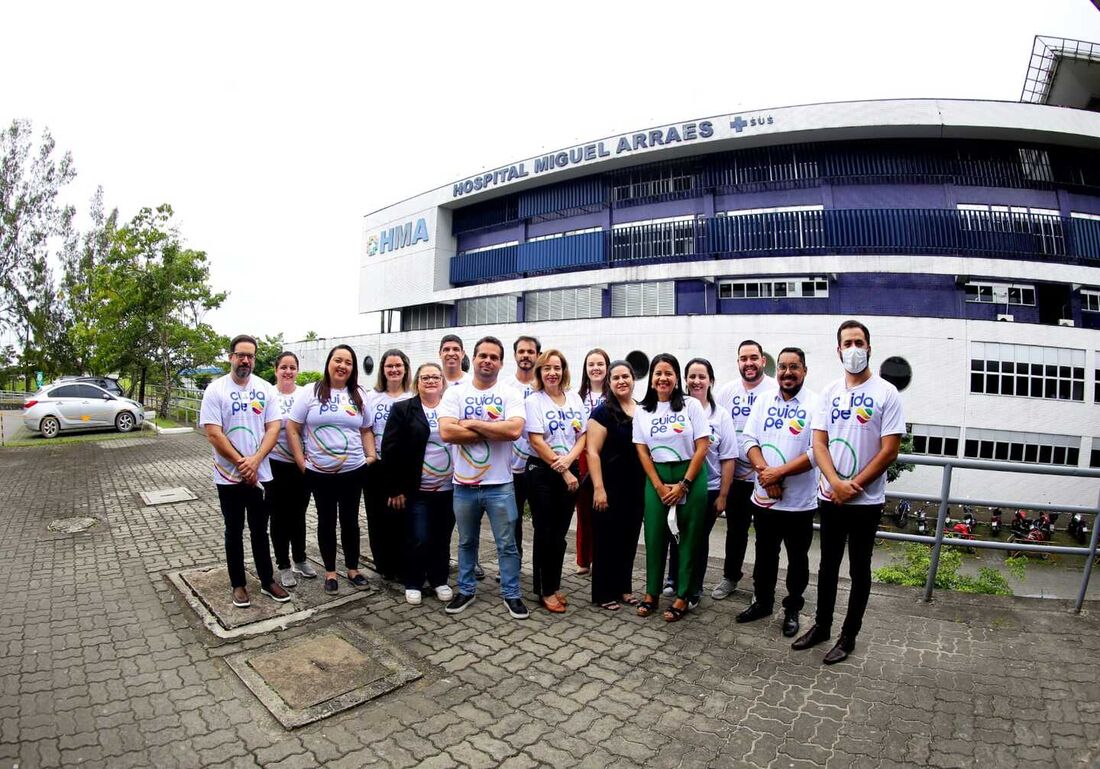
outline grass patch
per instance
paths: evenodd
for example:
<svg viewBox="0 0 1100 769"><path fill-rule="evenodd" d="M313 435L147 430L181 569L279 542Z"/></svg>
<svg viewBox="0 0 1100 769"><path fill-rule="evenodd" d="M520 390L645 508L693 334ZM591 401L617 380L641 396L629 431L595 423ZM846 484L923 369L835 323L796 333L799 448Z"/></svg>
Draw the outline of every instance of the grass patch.
<svg viewBox="0 0 1100 769"><path fill-rule="evenodd" d="M962 562L962 554L955 549L945 547L941 552L934 587L940 590L953 590L961 592L1012 596L1013 592L1001 570L989 567L979 568L976 578L957 573ZM924 587L931 564L931 547L916 543L906 544L900 560L873 572L874 578L882 583ZM1023 577L1024 563L1022 559L1009 558L1005 563L1007 569L1018 578Z"/></svg>
<svg viewBox="0 0 1100 769"><path fill-rule="evenodd" d="M152 420L159 428L175 428L182 426L174 420L157 416Z"/></svg>
<svg viewBox="0 0 1100 769"><path fill-rule="evenodd" d="M16 439L5 442L4 447L23 448L46 448L56 446L136 437L140 435L140 430L129 433L113 432L98 432L76 433L63 435L50 439L24 432L17 435Z"/></svg>

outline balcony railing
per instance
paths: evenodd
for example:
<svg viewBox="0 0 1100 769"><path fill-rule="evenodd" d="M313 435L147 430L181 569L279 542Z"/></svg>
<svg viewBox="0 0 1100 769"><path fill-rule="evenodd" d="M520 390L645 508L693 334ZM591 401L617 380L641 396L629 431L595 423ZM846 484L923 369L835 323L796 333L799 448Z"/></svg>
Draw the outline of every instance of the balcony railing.
<svg viewBox="0 0 1100 769"><path fill-rule="evenodd" d="M974 256L1100 265L1100 220L1017 214L982 219L973 212L943 209L854 209L840 210L775 212L724 216L637 226L549 239L471 253L461 253L452 258L450 276L454 286L525 276L644 263L661 263L707 259L730 259L771 255L874 254Z"/></svg>

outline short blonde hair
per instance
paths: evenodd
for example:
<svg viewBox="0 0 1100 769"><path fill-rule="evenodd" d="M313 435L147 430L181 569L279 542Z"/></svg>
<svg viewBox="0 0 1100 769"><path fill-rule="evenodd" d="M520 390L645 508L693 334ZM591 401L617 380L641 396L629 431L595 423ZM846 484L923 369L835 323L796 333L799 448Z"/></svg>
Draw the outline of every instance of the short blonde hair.
<svg viewBox="0 0 1100 769"><path fill-rule="evenodd" d="M421 396L420 387L420 373L426 368L433 368L437 370L442 378L442 388L441 392L446 390L447 386L447 382L440 364L433 362L424 362L416 369L412 385L414 391L418 397Z"/></svg>
<svg viewBox="0 0 1100 769"><path fill-rule="evenodd" d="M564 391L570 388L570 376L568 363L565 357L559 349L549 349L539 355L534 369L535 377L534 389L541 392L544 388L542 378L542 370L547 364L551 357L558 357L561 362L562 368L562 376L561 389Z"/></svg>

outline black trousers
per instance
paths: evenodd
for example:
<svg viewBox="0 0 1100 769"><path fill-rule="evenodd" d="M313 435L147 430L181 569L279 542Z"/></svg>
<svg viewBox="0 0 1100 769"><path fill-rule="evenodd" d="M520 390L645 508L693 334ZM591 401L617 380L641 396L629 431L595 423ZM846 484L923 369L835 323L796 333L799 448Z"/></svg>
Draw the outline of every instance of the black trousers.
<svg viewBox="0 0 1100 769"><path fill-rule="evenodd" d="M622 600L623 596L633 593L632 580L634 565L644 517L644 499L643 492L646 479L642 476L636 479L636 484L630 484L622 488L607 485L608 507L603 511L592 510L592 522L593 545L591 574L593 603L599 604Z"/></svg>
<svg viewBox="0 0 1100 769"><path fill-rule="evenodd" d="M532 549L533 585L536 595L547 598L560 590L567 535L574 510L575 493L569 491L562 475L540 460L532 459L528 462L526 474L527 490L532 510L534 534ZM580 471L573 468L574 476Z"/></svg>
<svg viewBox="0 0 1100 769"><path fill-rule="evenodd" d="M387 579L395 579L403 573L401 559L405 538L405 523L403 514L389 507L382 474L386 472L382 463L377 462L372 465L364 468L364 479L363 492L370 551L376 570Z"/></svg>
<svg viewBox="0 0 1100 769"><path fill-rule="evenodd" d="M271 514L270 529L276 564L279 569L290 568L290 558L295 562L305 561L306 512L309 500L309 495L304 476L295 463L271 460L270 464L273 478L266 486L266 496Z"/></svg>
<svg viewBox="0 0 1100 769"><path fill-rule="evenodd" d="M406 589L421 590L426 580L433 589L446 584L449 570L450 543L455 525L452 490L441 491L418 491L406 499L406 508L404 512L405 530L404 581Z"/></svg>
<svg viewBox="0 0 1100 769"><path fill-rule="evenodd" d="M242 537L246 518L248 523L252 553L257 575L262 586L267 587L273 580L273 571L268 534L268 507L262 490L257 486L241 483L237 484L217 484L220 506L225 523L224 543L230 582L233 588L246 586Z"/></svg>
<svg viewBox="0 0 1100 769"><path fill-rule="evenodd" d="M696 552L694 583L687 592L688 597L695 597L701 594L706 572L709 555L709 537L717 518L717 514L713 507L718 495L718 490L707 490L707 501L706 516ZM668 560L669 568L667 572L677 594L681 594L676 584L679 571L679 549L670 538L668 550L669 554Z"/></svg>
<svg viewBox="0 0 1100 769"><path fill-rule="evenodd" d="M528 492L528 483L526 470L523 472L513 473L513 483L517 513L517 518L515 526L515 541L517 550L521 563L523 555L523 531L524 509L529 497Z"/></svg>
<svg viewBox="0 0 1100 769"><path fill-rule="evenodd" d="M809 564L808 553L813 539L813 520L814 510L798 511L779 511L757 507L754 513L755 527L755 560L753 573L754 601L766 607L773 607L777 580L781 545L785 546L788 560L788 569L786 579L786 596L781 603L786 611L799 612L805 604L804 594L809 578Z"/></svg>
<svg viewBox="0 0 1100 769"><path fill-rule="evenodd" d="M333 572L336 568L336 525L339 520L346 569L358 569L360 552L359 502L362 491L362 468L342 473L320 473L311 470L307 471L307 483L313 495L318 514L318 544L326 572Z"/></svg>
<svg viewBox="0 0 1100 769"><path fill-rule="evenodd" d="M752 524L754 511L758 508L750 502L754 486L753 482L734 480L731 485L726 512L726 522L727 528L725 544L725 560L723 570L723 576L732 582L737 583L743 576L742 570L747 546L749 529Z"/></svg>
<svg viewBox="0 0 1100 769"><path fill-rule="evenodd" d="M818 579L818 596L815 622L818 626L831 629L832 620L835 607L839 569L847 544L851 587L847 612L841 633L854 638L859 633L869 597L871 582L871 561L876 531L881 520L883 505L839 505L821 500L819 509L820 519L821 561Z"/></svg>

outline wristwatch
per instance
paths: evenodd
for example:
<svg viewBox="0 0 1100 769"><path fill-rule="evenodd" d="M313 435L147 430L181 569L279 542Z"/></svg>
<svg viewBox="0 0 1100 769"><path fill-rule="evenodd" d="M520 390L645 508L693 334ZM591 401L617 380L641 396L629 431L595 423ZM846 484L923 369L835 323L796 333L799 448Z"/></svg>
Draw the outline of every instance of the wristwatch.
<svg viewBox="0 0 1100 769"><path fill-rule="evenodd" d="M693 481L685 477L680 481L680 485L684 487L685 491L690 491Z"/></svg>

